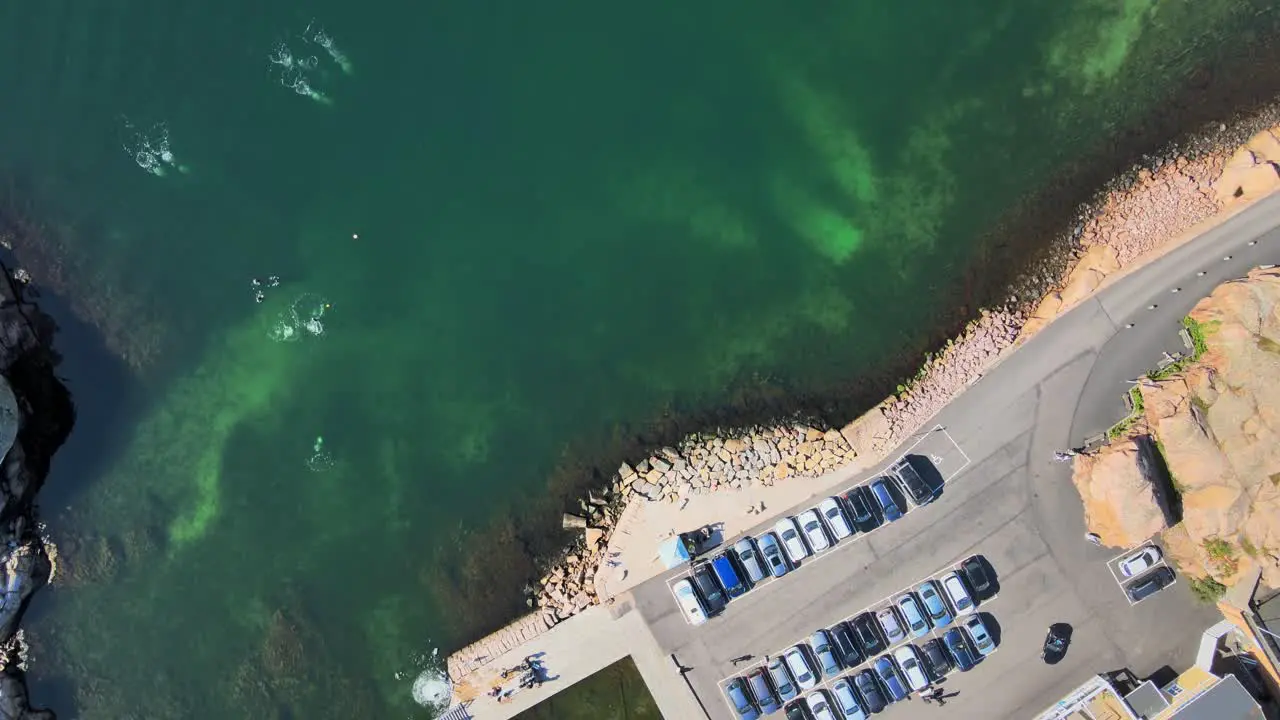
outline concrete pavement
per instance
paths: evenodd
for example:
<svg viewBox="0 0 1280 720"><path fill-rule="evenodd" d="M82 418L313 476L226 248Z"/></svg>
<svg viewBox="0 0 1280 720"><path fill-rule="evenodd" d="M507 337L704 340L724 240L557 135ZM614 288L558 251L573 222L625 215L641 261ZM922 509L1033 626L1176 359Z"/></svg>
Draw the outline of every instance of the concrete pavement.
<svg viewBox="0 0 1280 720"><path fill-rule="evenodd" d="M1120 280L1054 322L951 403L936 417L972 462L932 504L863 539L842 544L821 560L737 599L722 616L699 628L687 627L666 587L670 572L633 589L636 605L663 651L676 653L713 720L733 718L718 691L721 679L750 668L729 663L732 657L776 652L962 557L982 553L995 568L1002 590L988 609L998 628L1000 650L971 672L950 677L947 690L960 693L947 705L954 717L1016 717L1033 715L1094 673L1128 667L1142 677L1167 664L1178 667L1190 664L1200 632L1218 618L1214 609L1195 604L1184 581L1131 609L1104 564L1115 552L1085 544L1081 501L1070 482L1070 466L1051 462L1053 451L1081 445L1085 437L1104 430L1125 414L1121 398L1129 380L1156 366L1163 350L1182 350L1177 334L1181 317L1217 284L1240 276L1256 265L1280 262L1280 197L1271 197ZM1066 660L1052 668L1038 661L1045 628L1054 621L1072 624L1075 633ZM918 713L919 702L890 710L901 718ZM856 478L834 477L831 482L850 485L875 473L862 473ZM816 503L816 496L786 510L791 515ZM753 534L770 526L775 516L752 527Z"/></svg>

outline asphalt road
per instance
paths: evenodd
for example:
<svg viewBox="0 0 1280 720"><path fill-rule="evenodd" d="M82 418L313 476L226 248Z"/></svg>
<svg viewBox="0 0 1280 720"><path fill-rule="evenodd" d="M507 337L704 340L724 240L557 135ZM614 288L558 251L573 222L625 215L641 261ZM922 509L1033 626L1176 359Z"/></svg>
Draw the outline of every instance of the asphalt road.
<svg viewBox="0 0 1280 720"><path fill-rule="evenodd" d="M729 662L737 656L773 654L973 553L986 556L998 575L1000 595L980 608L993 619L1000 649L971 672L949 676L943 687L955 695L946 707L951 718L1031 717L1095 673L1128 668L1141 678L1167 665L1179 670L1192 663L1200 633L1220 617L1214 608L1196 604L1184 580L1132 608L1105 565L1117 552L1085 543L1081 502L1070 481L1070 466L1051 462L1053 451L1081 445L1085 437L1104 430L1125 414L1121 396L1129 380L1156 366L1163 351L1180 351L1179 320L1219 283L1242 276L1253 266L1280 262L1280 197L1270 198L1112 285L1053 324L998 366L935 417L970 461L934 503L860 539L844 542L820 559L733 602L725 614L696 629L685 624L666 585L677 570L635 588L634 602L663 651L675 654L713 720L730 720L733 716L720 695L720 681L752 667ZM1064 661L1050 667L1039 660L1039 648L1050 623L1068 623L1075 629ZM885 711L892 718L924 717L941 711L913 699ZM792 515L816 503L816 499L785 512ZM776 517L763 521L757 531L772 525Z"/></svg>

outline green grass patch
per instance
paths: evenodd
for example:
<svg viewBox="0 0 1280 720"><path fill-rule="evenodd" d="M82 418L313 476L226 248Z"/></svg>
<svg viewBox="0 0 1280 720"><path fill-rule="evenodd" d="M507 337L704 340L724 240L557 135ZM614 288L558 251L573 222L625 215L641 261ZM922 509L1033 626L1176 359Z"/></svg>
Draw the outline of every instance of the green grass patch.
<svg viewBox="0 0 1280 720"><path fill-rule="evenodd" d="M1108 438L1112 440L1122 437L1136 424L1143 415L1144 409L1144 401L1140 388L1135 384L1128 392L1132 409L1126 417L1111 427L1107 433Z"/></svg>
<svg viewBox="0 0 1280 720"><path fill-rule="evenodd" d="M1226 592L1226 586L1211 577L1206 576L1201 578L1192 578L1190 581L1190 587L1192 592L1198 600L1207 604L1212 604L1217 602Z"/></svg>
<svg viewBox="0 0 1280 720"><path fill-rule="evenodd" d="M1185 493L1186 489L1178 480L1172 469L1164 446L1161 440L1157 437L1153 437L1154 443L1157 450L1161 457L1170 479L1171 484L1175 492L1180 496Z"/></svg>
<svg viewBox="0 0 1280 720"><path fill-rule="evenodd" d="M1272 482L1273 486L1280 486L1280 473L1274 473L1269 476L1270 481Z"/></svg>
<svg viewBox="0 0 1280 720"><path fill-rule="evenodd" d="M1255 558L1259 557L1259 552L1256 546L1254 546L1247 536L1242 534L1239 541L1241 549L1244 553L1250 557Z"/></svg>
<svg viewBox="0 0 1280 720"><path fill-rule="evenodd" d="M1216 537L1203 540L1203 546L1209 558L1218 568L1221 574L1229 576L1235 574L1239 568L1235 550L1229 541Z"/></svg>
<svg viewBox="0 0 1280 720"><path fill-rule="evenodd" d="M1280 343L1261 335L1255 335L1255 343L1259 350L1273 354L1280 354Z"/></svg>
<svg viewBox="0 0 1280 720"><path fill-rule="evenodd" d="M1187 331L1192 341L1193 359L1197 359L1207 351L1206 336L1215 331L1220 325L1220 321L1212 321L1208 323L1201 323L1188 316L1183 318L1182 325Z"/></svg>

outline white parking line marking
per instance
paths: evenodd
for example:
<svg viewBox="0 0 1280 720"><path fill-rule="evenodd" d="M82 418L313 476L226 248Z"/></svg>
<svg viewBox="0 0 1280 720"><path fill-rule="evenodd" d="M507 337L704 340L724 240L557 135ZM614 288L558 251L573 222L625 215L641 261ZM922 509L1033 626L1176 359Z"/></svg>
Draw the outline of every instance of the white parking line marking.
<svg viewBox="0 0 1280 720"><path fill-rule="evenodd" d="M872 657L867 657L855 666L842 668L839 674L829 677L817 676L823 677L813 689L801 692L802 694L819 690L830 690L830 685L842 678L851 678L863 669L869 669L872 660L885 655L891 655L897 649L907 644L918 643L917 648L931 639L941 639L941 635L954 628L961 628L964 620L984 612L999 597L998 593L976 605L974 610L962 615L952 612L952 621L942 628L934 627L930 619L930 631L918 638L907 637L892 644L887 644L884 649ZM972 555L966 555L912 584L898 590L828 626L818 628L824 631L872 610L894 605L893 599L908 591L912 591L926 581L935 580L950 572L960 573L961 562ZM795 647L800 647L807 660L811 656L816 657L806 637L764 657L782 659L785 664L785 653ZM722 697L728 683L737 677L744 677L758 667L766 668L766 663L762 660L753 663L718 681ZM975 650L979 663L989 655L982 655ZM952 670L943 675L943 679L958 670L953 664ZM948 598L943 600L949 611L953 609ZM877 625L876 631L882 634L882 629ZM997 646L991 654L999 651ZM967 640L968 633L962 630Z"/></svg>
<svg viewBox="0 0 1280 720"><path fill-rule="evenodd" d="M935 433L941 432L966 461L944 480L944 485L957 477L972 461L944 427L940 424L921 434L914 443L897 456L883 465L876 474L871 474L861 482L847 487L843 490L837 491L834 495L844 495L856 488L867 485L872 481L887 474L889 470L900 462L918 446ZM844 540L831 543L826 549L817 553L811 553L798 564L791 564L790 557L785 558L790 566L788 575L798 571L821 559L842 547L849 545L892 524L891 522L883 522L868 532L860 532ZM744 533L734 538L733 542L725 542L725 552L732 548L733 543L744 537L755 538L767 532L774 532L772 525L756 534ZM903 513L904 518L919 507L908 496L906 509ZM765 585L765 581L754 586L752 590L762 589ZM668 586L683 575L668 579ZM798 514L783 516L795 520ZM780 580L784 578L773 578L771 574L767 579ZM722 613L729 612L727 607ZM781 549L785 557L785 549Z"/></svg>

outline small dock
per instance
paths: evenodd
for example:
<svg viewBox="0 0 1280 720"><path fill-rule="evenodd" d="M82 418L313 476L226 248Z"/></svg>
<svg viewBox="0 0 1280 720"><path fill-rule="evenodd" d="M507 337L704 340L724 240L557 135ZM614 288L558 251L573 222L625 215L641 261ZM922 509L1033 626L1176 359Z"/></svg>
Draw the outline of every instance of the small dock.
<svg viewBox="0 0 1280 720"><path fill-rule="evenodd" d="M639 612L632 609L629 596L619 596L613 607L593 606L495 657L464 677L455 678L454 699L474 720L507 720L630 655L664 717L694 720L707 717L670 657L661 651ZM518 687L518 679L513 677L503 683L499 676L503 669L519 666L529 656L537 656L545 668L547 679L541 686L517 691L509 701L500 703L486 693L501 682L504 689Z"/></svg>

